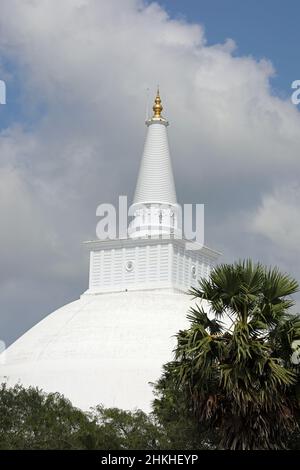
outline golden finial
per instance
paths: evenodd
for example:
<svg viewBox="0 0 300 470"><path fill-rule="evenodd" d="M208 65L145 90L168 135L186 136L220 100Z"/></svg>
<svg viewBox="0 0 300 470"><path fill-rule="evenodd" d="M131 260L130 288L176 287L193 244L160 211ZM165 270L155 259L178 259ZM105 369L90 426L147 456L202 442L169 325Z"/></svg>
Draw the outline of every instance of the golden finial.
<svg viewBox="0 0 300 470"><path fill-rule="evenodd" d="M153 107L154 114L153 117L156 118L161 118L161 113L163 109L163 107L161 103L160 93L159 92L159 87L157 90L157 94L155 99L155 103Z"/></svg>

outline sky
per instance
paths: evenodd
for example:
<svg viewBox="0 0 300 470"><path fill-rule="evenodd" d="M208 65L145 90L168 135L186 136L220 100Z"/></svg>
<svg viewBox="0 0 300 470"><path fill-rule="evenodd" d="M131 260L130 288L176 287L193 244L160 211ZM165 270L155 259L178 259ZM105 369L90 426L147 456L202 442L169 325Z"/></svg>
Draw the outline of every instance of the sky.
<svg viewBox="0 0 300 470"><path fill-rule="evenodd" d="M227 262L248 257L274 265L300 279L299 257L300 221L300 188L299 177L300 117L299 108L291 102L291 83L300 78L299 62L299 29L297 23L300 7L298 2L221 0L197 1L162 0L158 3L138 0L1 0L0 31L0 79L5 80L7 88L6 104L0 107L0 338L9 344L47 314L66 303L77 298L88 288L88 254L81 242L95 238L97 205L103 202L117 203L119 194L133 196L146 130L144 125L147 88L153 96L159 82L165 113L170 122L169 139L179 203L205 203L205 240L207 245L224 253L219 261Z"/></svg>
<svg viewBox="0 0 300 470"><path fill-rule="evenodd" d="M192 22L200 23L205 30L207 43L212 44L222 42L227 38L233 38L236 43L236 55L252 56L258 59L266 58L271 60L276 72L270 82L275 93L284 98L290 95L291 82L299 76L299 39L300 35L299 28L300 4L297 0L289 0L284 3L280 0L170 0L162 0L158 2L165 8L172 17Z"/></svg>

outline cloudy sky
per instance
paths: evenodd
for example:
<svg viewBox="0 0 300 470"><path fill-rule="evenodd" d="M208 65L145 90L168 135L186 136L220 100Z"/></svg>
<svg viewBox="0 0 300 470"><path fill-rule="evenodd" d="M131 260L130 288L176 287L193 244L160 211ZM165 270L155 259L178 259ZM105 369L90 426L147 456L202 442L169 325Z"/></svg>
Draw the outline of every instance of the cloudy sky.
<svg viewBox="0 0 300 470"><path fill-rule="evenodd" d="M156 3L133 0L0 0L0 78L7 84L7 104L0 107L0 337L8 344L49 312L80 295L88 286L88 254L82 245L83 240L95 238L97 204L104 202L116 202L119 194L133 195L145 133L144 125L147 87L152 97L159 82L166 115L170 121L169 137L179 202L204 203L206 216L206 244L223 252L223 262L248 257L278 266L299 279L300 201L300 108L291 103L291 82L300 78L297 44L299 33L295 20L299 15L299 5L291 0L289 9L278 1L250 2L242 9L238 0L184 2L167 0ZM275 8L275 15L270 15L271 7Z"/></svg>

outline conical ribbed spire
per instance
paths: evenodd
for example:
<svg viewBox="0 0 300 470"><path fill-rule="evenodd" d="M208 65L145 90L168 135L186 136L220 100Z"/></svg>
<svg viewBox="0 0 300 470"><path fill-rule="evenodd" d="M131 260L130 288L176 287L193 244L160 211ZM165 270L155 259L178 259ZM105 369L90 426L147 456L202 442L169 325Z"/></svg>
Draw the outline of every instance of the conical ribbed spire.
<svg viewBox="0 0 300 470"><path fill-rule="evenodd" d="M162 106L160 96L158 91L153 108L154 113L153 117L146 122L148 129L138 179L134 199L134 204L139 203L154 203L177 204L174 180L169 150L167 131L168 121L161 116Z"/></svg>

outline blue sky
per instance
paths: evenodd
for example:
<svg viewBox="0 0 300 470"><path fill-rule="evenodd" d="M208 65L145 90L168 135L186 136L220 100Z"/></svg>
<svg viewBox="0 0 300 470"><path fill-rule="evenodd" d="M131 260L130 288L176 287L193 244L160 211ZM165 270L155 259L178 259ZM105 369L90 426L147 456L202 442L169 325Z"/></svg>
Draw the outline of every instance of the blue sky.
<svg viewBox="0 0 300 470"><path fill-rule="evenodd" d="M258 59L265 58L270 59L276 71L276 75L272 80L273 92L287 98L291 93L291 82L300 78L300 2L296 0L250 0L246 1L238 0L159 0L158 3L165 7L171 16L179 19L182 18L190 22L201 23L205 29L208 45L223 42L227 38L231 38L237 43L237 55L250 55Z"/></svg>

